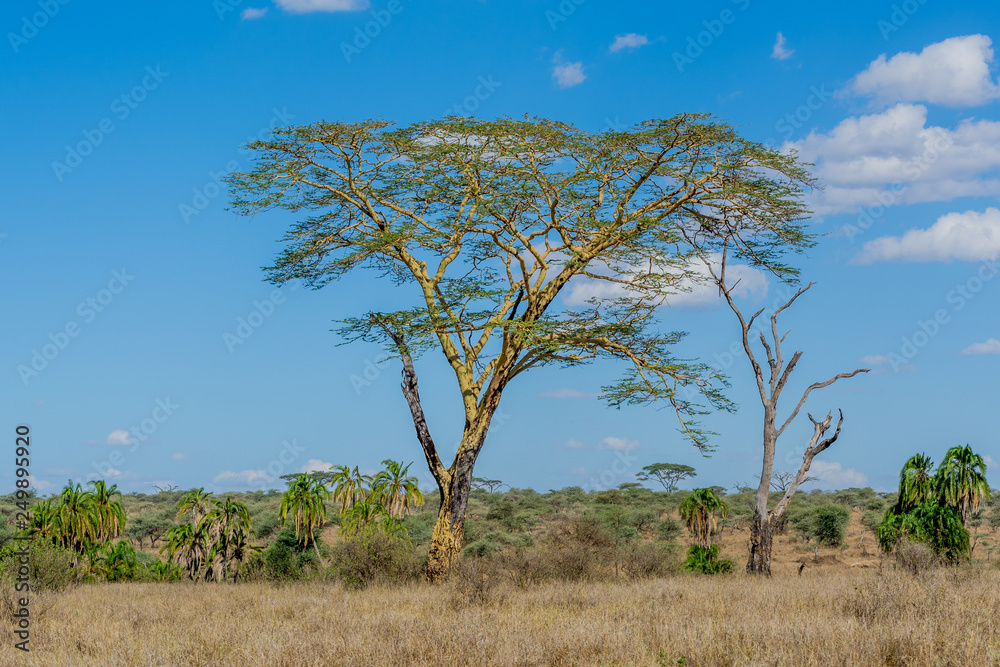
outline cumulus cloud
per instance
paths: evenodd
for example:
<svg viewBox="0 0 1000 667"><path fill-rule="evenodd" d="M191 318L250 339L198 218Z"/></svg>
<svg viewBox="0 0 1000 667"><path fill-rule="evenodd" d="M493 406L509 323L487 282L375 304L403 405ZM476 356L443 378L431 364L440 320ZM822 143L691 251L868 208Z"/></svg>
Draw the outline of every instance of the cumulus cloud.
<svg viewBox="0 0 1000 667"><path fill-rule="evenodd" d="M333 464L317 459L310 459L297 471L300 473L323 472L329 471L333 466Z"/></svg>
<svg viewBox="0 0 1000 667"><path fill-rule="evenodd" d="M866 355L861 359L861 363L865 365L877 366L878 365L887 365L891 363L886 355Z"/></svg>
<svg viewBox="0 0 1000 667"><path fill-rule="evenodd" d="M882 112L846 118L827 133L812 132L802 140L786 143L782 150L796 150L802 161L815 164L815 173L826 186L824 190L810 194L809 204L817 214L838 213L863 207L950 200L962 196L995 195L1000 188L997 170L1000 166L1000 121L965 119L952 129L927 124L927 108L921 105L899 104Z"/></svg>
<svg viewBox="0 0 1000 667"><path fill-rule="evenodd" d="M622 451L630 451L636 449L641 445L637 440L630 440L613 436L604 438L598 445L598 449Z"/></svg>
<svg viewBox="0 0 1000 667"><path fill-rule="evenodd" d="M950 213L940 217L934 224L925 229L912 229L899 236L881 237L865 243L861 251L851 262L858 264L869 264L882 261L917 262L938 261L982 261L1000 256L1000 209L989 207L983 212L969 211L962 213Z"/></svg>
<svg viewBox="0 0 1000 667"><path fill-rule="evenodd" d="M28 474L27 479L32 489L39 492L43 492L53 488L54 486L51 482Z"/></svg>
<svg viewBox="0 0 1000 667"><path fill-rule="evenodd" d="M714 303L721 298L717 287L711 283L709 269L702 261L694 260L686 269L696 277L681 281L677 293L667 296L664 305L671 307L691 307ZM590 299L613 299L638 295L620 283L591 278L579 278L572 279L563 298L566 305L573 306L585 305ZM727 279L736 284L733 293L735 297L759 299L767 295L769 284L767 276L763 271L746 265L732 264L727 267ZM709 258L717 270L721 260L721 255L716 253ZM647 267L636 267L644 271Z"/></svg>
<svg viewBox="0 0 1000 667"><path fill-rule="evenodd" d="M273 479L263 470L248 470L236 471L225 470L219 473L213 480L214 483L221 485L262 486L266 486L272 483Z"/></svg>
<svg viewBox="0 0 1000 667"><path fill-rule="evenodd" d="M563 63L562 58L562 52L558 51L553 58L554 68L553 66L552 76L556 81L560 88L566 89L581 84L586 78L585 73L584 75L582 62Z"/></svg>
<svg viewBox="0 0 1000 667"><path fill-rule="evenodd" d="M176 452L171 455L171 460L179 461L186 460L190 455L186 452Z"/></svg>
<svg viewBox="0 0 1000 667"><path fill-rule="evenodd" d="M134 441L128 432L128 431L121 429L116 429L110 433L106 440L106 444L116 446L125 446L134 444Z"/></svg>
<svg viewBox="0 0 1000 667"><path fill-rule="evenodd" d="M844 469L839 462L833 462L814 460L810 467L810 473L821 481L840 488L862 487L867 485L868 479L866 475L852 468Z"/></svg>
<svg viewBox="0 0 1000 667"><path fill-rule="evenodd" d="M864 71L856 76L849 88L853 92L874 97L879 104L920 101L954 107L975 106L985 104L1000 97L1000 88L990 75L990 66L994 58L990 37L977 34L951 38L925 47L920 53L901 52L888 59L883 53Z"/></svg>
<svg viewBox="0 0 1000 667"><path fill-rule="evenodd" d="M246 20L253 20L261 18L268 12L268 8L246 8L241 13L241 19Z"/></svg>
<svg viewBox="0 0 1000 667"><path fill-rule="evenodd" d="M794 53L794 49L790 50L785 48L786 39L780 31L779 31L776 38L776 42L773 47L771 57L772 58L780 60L784 60L790 58Z"/></svg>
<svg viewBox="0 0 1000 667"><path fill-rule="evenodd" d="M589 393L570 388L561 388L563 389L549 390L539 393L538 396L544 398L566 399L571 398L595 398L600 394L594 393Z"/></svg>
<svg viewBox="0 0 1000 667"><path fill-rule="evenodd" d="M369 8L370 4L369 0L275 0L275 4L285 10L291 13L331 12L352 11L361 11Z"/></svg>
<svg viewBox="0 0 1000 667"><path fill-rule="evenodd" d="M983 456L983 459L987 469L1000 469L1000 465L988 454Z"/></svg>
<svg viewBox="0 0 1000 667"><path fill-rule="evenodd" d="M973 344L964 349L961 354L966 355L975 355L1000 354L1000 340L993 338L989 338L987 341Z"/></svg>
<svg viewBox="0 0 1000 667"><path fill-rule="evenodd" d="M569 439L564 445L565 448L570 449L586 449L586 444L581 442L574 439Z"/></svg>
<svg viewBox="0 0 1000 667"><path fill-rule="evenodd" d="M625 49L633 50L641 47L649 43L647 36L634 33L616 35L614 43L608 48L612 52L616 52Z"/></svg>

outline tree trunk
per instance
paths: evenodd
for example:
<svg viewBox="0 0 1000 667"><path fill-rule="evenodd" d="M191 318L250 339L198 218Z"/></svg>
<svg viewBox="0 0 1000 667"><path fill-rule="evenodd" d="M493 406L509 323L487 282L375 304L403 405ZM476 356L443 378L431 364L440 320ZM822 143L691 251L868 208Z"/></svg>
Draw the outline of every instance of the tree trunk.
<svg viewBox="0 0 1000 667"><path fill-rule="evenodd" d="M460 453L456 460L455 471L448 485L439 489L441 500L438 517L433 530L431 545L428 556L427 579L434 584L445 579L453 562L459 555L464 542L464 527L469 495L471 491L472 471L476 453L460 447Z"/></svg>
<svg viewBox="0 0 1000 667"><path fill-rule="evenodd" d="M755 508L750 534L750 553L746 568L747 573L770 576L771 572L771 557L774 532L769 513L762 514Z"/></svg>

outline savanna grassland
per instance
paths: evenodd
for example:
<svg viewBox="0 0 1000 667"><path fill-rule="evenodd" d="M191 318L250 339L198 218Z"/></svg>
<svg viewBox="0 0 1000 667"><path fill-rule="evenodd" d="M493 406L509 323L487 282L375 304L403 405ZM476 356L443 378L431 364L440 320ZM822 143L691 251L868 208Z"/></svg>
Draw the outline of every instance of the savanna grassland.
<svg viewBox="0 0 1000 667"><path fill-rule="evenodd" d="M974 516L972 562L941 567L921 544L886 557L877 549L872 528L896 498L865 489L797 494L775 540L771 578L744 575L751 493L724 494L728 509L712 539L734 571L712 576L686 571L680 566L691 537L676 511L688 492L664 493L635 488L587 493L574 488L541 494L528 490L473 494L464 557L447 583L435 586L423 582L420 568L435 513L432 501L403 519L410 537L403 542L350 540L340 535L337 515L321 532L322 566L312 548L296 547L276 518L280 494L236 494L251 510L260 548L241 569L238 583L152 582L146 568L163 544L145 532L161 534L177 500L170 494L124 496L130 520L125 533L140 550L142 564L131 581L58 581L58 550L39 556L38 568L49 570L49 586L32 594L31 654L16 651L10 622L3 624L0 664L79 665L673 665L1000 665L1000 569L997 565L996 501L983 504ZM841 534L820 539L813 517L836 506L846 520ZM3 583L0 612L8 621L13 607L10 585Z"/></svg>

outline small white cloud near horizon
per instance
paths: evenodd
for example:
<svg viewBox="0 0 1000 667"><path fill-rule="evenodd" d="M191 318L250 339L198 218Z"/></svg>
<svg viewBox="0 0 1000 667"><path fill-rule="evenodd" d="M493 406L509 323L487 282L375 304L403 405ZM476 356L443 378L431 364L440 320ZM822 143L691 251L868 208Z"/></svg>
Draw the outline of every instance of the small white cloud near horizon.
<svg viewBox="0 0 1000 667"><path fill-rule="evenodd" d="M962 350L961 354L966 356L996 354L1000 354L1000 340L991 337L984 342L979 343L975 343Z"/></svg>
<svg viewBox="0 0 1000 667"><path fill-rule="evenodd" d="M106 440L106 445L119 446L126 446L134 444L134 441L130 434L125 429L116 429L110 433Z"/></svg>
<svg viewBox="0 0 1000 667"><path fill-rule="evenodd" d="M263 486L273 483L272 478L263 470L248 470L237 471L225 470L221 472L213 478L213 482L220 485L225 483L242 485L243 486Z"/></svg>
<svg viewBox="0 0 1000 667"><path fill-rule="evenodd" d="M275 4L288 12L298 14L317 12L346 12L366 10L371 6L369 0L275 0Z"/></svg>
<svg viewBox="0 0 1000 667"><path fill-rule="evenodd" d="M333 466L333 464L325 462L319 459L310 459L297 471L300 473L323 472L329 471Z"/></svg>
<svg viewBox="0 0 1000 667"><path fill-rule="evenodd" d="M862 364L875 366L880 365L888 365L891 363L889 359L886 355L865 355L861 360Z"/></svg>
<svg viewBox="0 0 1000 667"><path fill-rule="evenodd" d="M901 52L888 59L883 53L852 81L849 89L854 93L873 96L879 104L920 101L952 107L980 106L1000 97L1000 88L991 77L990 66L994 58L991 39L987 35L976 34L949 38L927 46L919 53Z"/></svg>
<svg viewBox="0 0 1000 667"><path fill-rule="evenodd" d="M178 461L186 460L189 456L188 452L176 452L171 455L171 460Z"/></svg>
<svg viewBox="0 0 1000 667"><path fill-rule="evenodd" d="M983 459L987 469L990 470L1000 469L1000 464L998 464L996 460L992 458L992 456L987 454L983 456Z"/></svg>
<svg viewBox="0 0 1000 667"><path fill-rule="evenodd" d="M648 36L634 33L616 35L614 43L609 48L609 52L616 52L625 49L633 50L649 44Z"/></svg>
<svg viewBox="0 0 1000 667"><path fill-rule="evenodd" d="M610 436L605 438L599 443L598 448L603 450L630 451L639 448L640 444L637 440L630 440L612 436Z"/></svg>
<svg viewBox="0 0 1000 667"><path fill-rule="evenodd" d="M586 444L581 442L574 439L569 439L564 445L565 448L570 449L584 449L588 446Z"/></svg>
<svg viewBox="0 0 1000 667"><path fill-rule="evenodd" d="M882 261L917 262L936 261L983 261L1000 256L1000 209L989 207L982 213L970 210L963 213L949 213L942 216L932 225L925 229L911 229L899 237L881 237L865 243L859 253L851 260L851 264L870 264Z"/></svg>
<svg viewBox="0 0 1000 667"><path fill-rule="evenodd" d="M255 20L263 17L268 12L268 8L256 8L248 7L241 12L241 20Z"/></svg>
<svg viewBox="0 0 1000 667"><path fill-rule="evenodd" d="M587 474L586 468L581 466L581 467L572 468L568 472L572 475L577 475L582 476Z"/></svg>
<svg viewBox="0 0 1000 667"><path fill-rule="evenodd" d="M844 469L839 462L814 460L810 467L810 473L821 481L844 488L863 487L867 485L868 479L866 475L852 468Z"/></svg>
<svg viewBox="0 0 1000 667"><path fill-rule="evenodd" d="M567 63L563 63L562 58L562 51L557 51L553 58L554 68L553 66L552 76L556 81L560 88L565 89L581 84L586 79L586 75L584 74L582 61Z"/></svg>
<svg viewBox="0 0 1000 667"><path fill-rule="evenodd" d="M570 388L562 388L555 390L549 390L539 393L537 397L558 399L581 398L596 398L600 394L584 392Z"/></svg>
<svg viewBox="0 0 1000 667"><path fill-rule="evenodd" d="M786 49L785 46L786 40L781 31L779 31L776 38L776 42L773 47L772 51L771 58L779 60L785 60L791 57L794 53L794 49Z"/></svg>
<svg viewBox="0 0 1000 667"><path fill-rule="evenodd" d="M45 491L53 488L54 486L51 482L41 479L29 474L27 475L27 479L31 488L37 491Z"/></svg>

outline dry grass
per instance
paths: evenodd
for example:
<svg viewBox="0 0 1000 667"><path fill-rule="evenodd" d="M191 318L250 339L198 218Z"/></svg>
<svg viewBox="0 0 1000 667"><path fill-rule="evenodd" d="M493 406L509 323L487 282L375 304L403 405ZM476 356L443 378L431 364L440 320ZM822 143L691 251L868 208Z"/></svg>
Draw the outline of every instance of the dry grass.
<svg viewBox="0 0 1000 667"><path fill-rule="evenodd" d="M504 582L470 597L454 586L433 587L423 584L352 592L331 584L264 585L124 584L82 586L38 601L49 609L33 618L30 659L12 649L13 637L8 623L3 623L0 664L62 665L237 665L241 667L327 665L676 665L682 656L691 665L1000 665L1000 573L997 569L961 570L940 569L916 577L888 570L816 570L797 576L778 575L766 581L739 575L716 577L681 576L635 583L545 584L523 590Z"/></svg>

